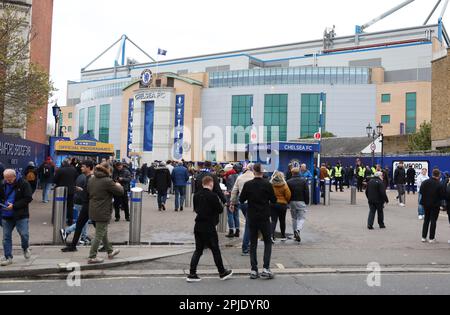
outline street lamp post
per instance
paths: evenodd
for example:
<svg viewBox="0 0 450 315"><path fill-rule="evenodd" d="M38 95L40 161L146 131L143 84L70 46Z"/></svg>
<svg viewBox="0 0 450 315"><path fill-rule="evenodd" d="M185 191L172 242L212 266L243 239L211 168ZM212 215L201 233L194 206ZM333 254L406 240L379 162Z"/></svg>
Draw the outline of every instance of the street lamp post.
<svg viewBox="0 0 450 315"><path fill-rule="evenodd" d="M376 130L374 130L370 123L366 129L367 134L369 138L372 137L372 143L371 147L372 151L372 166L374 166L375 154L376 149L375 140L379 138L381 138L380 142L381 144L381 167L383 167L384 161L384 140L383 129L383 125L380 123L376 128Z"/></svg>
<svg viewBox="0 0 450 315"><path fill-rule="evenodd" d="M55 119L55 137L58 137L58 132L59 130L58 125L59 117L60 119L61 110L57 103L54 103L56 104L52 107L53 115Z"/></svg>

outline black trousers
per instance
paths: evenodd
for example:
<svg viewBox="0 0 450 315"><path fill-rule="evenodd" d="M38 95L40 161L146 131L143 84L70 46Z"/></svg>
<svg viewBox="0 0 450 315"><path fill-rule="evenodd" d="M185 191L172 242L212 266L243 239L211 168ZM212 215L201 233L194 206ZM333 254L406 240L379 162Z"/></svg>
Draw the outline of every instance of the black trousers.
<svg viewBox="0 0 450 315"><path fill-rule="evenodd" d="M336 193L338 190L338 186L339 184L339 189L342 193L343 189L343 178L341 177L335 177L335 183Z"/></svg>
<svg viewBox="0 0 450 315"><path fill-rule="evenodd" d="M72 247L76 248L80 239L82 231L85 225L88 223L89 219L89 205L83 205L83 206L79 214L78 219L76 224L76 228L72 242L71 248Z"/></svg>
<svg viewBox="0 0 450 315"><path fill-rule="evenodd" d="M373 227L375 219L375 216L378 212L378 223L380 227L384 227L385 226L384 221L384 204L382 203L369 203L370 212L369 213L368 223L368 227Z"/></svg>
<svg viewBox="0 0 450 315"><path fill-rule="evenodd" d="M67 217L66 215L67 221L67 225L69 226L73 225L73 221L74 203L74 194L69 194L67 197Z"/></svg>
<svg viewBox="0 0 450 315"><path fill-rule="evenodd" d="M286 234L285 235L286 227L286 223L287 205L279 204L275 204L272 206L271 213L271 222L272 226L271 227L272 237L274 237L276 228L279 219L280 225L281 237L284 238Z"/></svg>
<svg viewBox="0 0 450 315"><path fill-rule="evenodd" d="M363 192L363 185L364 177L362 177L358 176L357 179L357 188L358 192Z"/></svg>
<svg viewBox="0 0 450 315"><path fill-rule="evenodd" d="M434 240L435 239L437 223L439 217L440 211L440 209L429 209L425 208L425 216L422 234L422 238L426 239L428 235L428 230L430 234L430 240Z"/></svg>
<svg viewBox="0 0 450 315"><path fill-rule="evenodd" d="M201 257L203 253L206 248L210 248L211 252L212 252L215 263L218 270L219 274L223 274L225 271L222 258L220 249L219 244L217 231L213 230L214 231L202 232L194 232L196 245L196 249L191 260L190 271L191 275L196 274L198 265Z"/></svg>
<svg viewBox="0 0 450 315"><path fill-rule="evenodd" d="M252 271L258 271L257 251L258 241L258 232L260 231L263 237L264 243L264 264L263 268L270 269L270 264L272 251L271 228L271 224L269 218L265 221L261 221L251 220L249 224L250 238L250 253L251 265Z"/></svg>
<svg viewBox="0 0 450 315"><path fill-rule="evenodd" d="M152 194L156 194L156 190L153 185L153 178L150 178L149 181L148 191L149 195L150 193Z"/></svg>
<svg viewBox="0 0 450 315"><path fill-rule="evenodd" d="M120 212L121 208L124 210L125 214L125 218L128 219L130 218L129 207L129 203L128 192L124 192L126 193L122 196L118 197L114 197L114 201L115 217L116 219L120 219Z"/></svg>

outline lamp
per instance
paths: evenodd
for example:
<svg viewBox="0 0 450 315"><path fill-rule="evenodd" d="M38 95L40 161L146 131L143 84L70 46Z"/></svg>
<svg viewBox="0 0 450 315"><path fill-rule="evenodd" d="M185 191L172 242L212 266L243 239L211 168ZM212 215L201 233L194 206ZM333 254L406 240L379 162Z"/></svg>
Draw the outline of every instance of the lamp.
<svg viewBox="0 0 450 315"><path fill-rule="evenodd" d="M373 136L373 129L370 123L367 128L366 126L366 131L369 138Z"/></svg>
<svg viewBox="0 0 450 315"><path fill-rule="evenodd" d="M53 107L52 106L53 115L55 119L55 137L59 136L58 135L58 123L60 116L61 112L61 108L58 106L57 101Z"/></svg>

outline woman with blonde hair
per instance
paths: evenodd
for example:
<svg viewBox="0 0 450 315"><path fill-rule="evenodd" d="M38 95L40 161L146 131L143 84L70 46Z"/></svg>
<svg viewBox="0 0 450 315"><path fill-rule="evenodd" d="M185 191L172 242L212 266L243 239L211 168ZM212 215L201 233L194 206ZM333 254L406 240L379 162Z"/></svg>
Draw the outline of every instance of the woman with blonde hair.
<svg viewBox="0 0 450 315"><path fill-rule="evenodd" d="M280 172L276 171L273 175L270 181L273 187L275 194L277 198L277 203L273 205L271 210L272 230L272 242L275 242L275 232L278 221L280 221L281 241L285 241L287 240L285 232L286 230L286 220L287 206L290 201L291 197L291 192L285 180L284 174Z"/></svg>

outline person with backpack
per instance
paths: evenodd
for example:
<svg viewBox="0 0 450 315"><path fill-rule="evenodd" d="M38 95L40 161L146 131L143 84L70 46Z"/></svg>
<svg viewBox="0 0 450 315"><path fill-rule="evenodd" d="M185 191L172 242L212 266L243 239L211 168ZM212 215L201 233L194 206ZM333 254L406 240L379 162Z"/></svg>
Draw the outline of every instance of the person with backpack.
<svg viewBox="0 0 450 315"><path fill-rule="evenodd" d="M41 185L43 190L42 195L42 201L43 203L47 203L49 202L48 197L53 184L55 173L55 165L53 162L51 157L48 157L44 163L39 167L39 177Z"/></svg>
<svg viewBox="0 0 450 315"><path fill-rule="evenodd" d="M29 162L28 166L26 168L23 173L23 175L25 179L30 185L32 189L32 194L34 194L37 188L38 176L37 170L35 166L34 162Z"/></svg>

